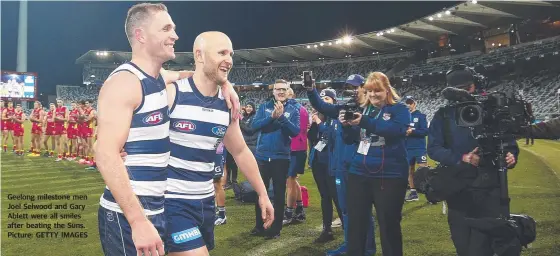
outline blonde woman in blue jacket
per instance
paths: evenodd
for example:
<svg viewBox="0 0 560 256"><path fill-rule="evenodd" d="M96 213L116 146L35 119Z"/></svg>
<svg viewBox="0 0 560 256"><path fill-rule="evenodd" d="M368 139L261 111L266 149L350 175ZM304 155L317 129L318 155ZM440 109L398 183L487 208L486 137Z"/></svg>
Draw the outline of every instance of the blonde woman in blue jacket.
<svg viewBox="0 0 560 256"><path fill-rule="evenodd" d="M339 120L343 125L345 143L356 145L357 150L354 154L348 175L347 191L348 225L348 255L363 255L366 242L367 222L374 204L379 227L383 256L398 256L403 255L401 225L401 213L404 202L407 185L408 171L407 151L405 145L406 132L411 121L411 116L407 106L399 102L400 97L391 85L387 76L380 72L372 72L367 78L363 88L367 92L361 96L360 102L363 109L363 113L355 113L349 120L345 119L345 110L340 112Z"/></svg>

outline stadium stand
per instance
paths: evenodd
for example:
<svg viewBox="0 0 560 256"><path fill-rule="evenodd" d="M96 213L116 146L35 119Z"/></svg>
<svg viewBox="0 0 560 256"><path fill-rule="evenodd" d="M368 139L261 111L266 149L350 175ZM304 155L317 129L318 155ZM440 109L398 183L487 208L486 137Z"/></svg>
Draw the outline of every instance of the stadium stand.
<svg viewBox="0 0 560 256"><path fill-rule="evenodd" d="M299 101L306 103L306 94L301 88L301 75L304 70L312 70L319 88L333 87L341 97L344 80L351 74L367 75L370 71L380 71L388 74L400 95L414 95L419 103L419 109L427 114L429 120L444 101L439 93L445 86L444 74L455 64L465 64L471 66L481 66L489 70L492 82L489 90L501 90L508 89L520 91L532 103L537 119L560 114L559 98L560 78L558 64L560 45L560 5L548 1L514 2L485 2L467 1L430 15L391 28L337 39L311 43L265 48L236 50L233 58L234 66L229 75L229 80L236 85L243 104L250 99L258 105L270 97L268 87L275 79L282 78L291 82ZM131 52L100 51L90 50L75 61L83 67L83 84L100 85L114 68L130 59ZM172 70L192 70L193 55L189 52L177 52L174 60L165 64L164 68ZM57 91L58 97L69 100L80 94L94 96L97 92L76 88L65 88ZM460 43L451 45L452 38L458 38ZM454 49L456 45L466 47Z"/></svg>

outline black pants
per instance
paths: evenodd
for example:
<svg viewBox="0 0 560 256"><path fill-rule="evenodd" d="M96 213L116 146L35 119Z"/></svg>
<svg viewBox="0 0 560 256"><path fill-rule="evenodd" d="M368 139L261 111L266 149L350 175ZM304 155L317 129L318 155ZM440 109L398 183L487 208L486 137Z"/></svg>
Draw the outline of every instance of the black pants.
<svg viewBox="0 0 560 256"><path fill-rule="evenodd" d="M456 251L459 256L492 256L493 252L491 245L491 238L477 230L469 227L465 221L465 217L473 218L498 217L500 212L499 198L500 192L499 188L491 188L487 189L480 189L463 191L446 201L449 209L448 216L448 222L450 227L451 235Z"/></svg>
<svg viewBox="0 0 560 256"><path fill-rule="evenodd" d="M271 178L272 179L274 194L273 204L275 216L274 222L267 232L270 235L275 235L281 233L285 204L285 199L287 176L289 165L290 164L288 159L276 159L278 160L264 161L258 161L259 170L265 186L267 189L269 186ZM256 221L256 228L263 229L263 223L260 206L257 200L255 205Z"/></svg>
<svg viewBox="0 0 560 256"><path fill-rule="evenodd" d="M532 136L527 136L526 139L526 145L529 145L529 140L531 143L531 145L534 145L534 137Z"/></svg>
<svg viewBox="0 0 560 256"><path fill-rule="evenodd" d="M368 218L370 218L372 210L372 202L375 207L379 227L383 256L403 256L401 227L402 211L408 181L406 178L381 179L377 178L370 178L359 175L348 173L347 196L348 226L348 255L364 255L364 250L366 243L366 237L368 226L364 223L369 223Z"/></svg>
<svg viewBox="0 0 560 256"><path fill-rule="evenodd" d="M323 225L323 229L330 230L332 226L333 212L333 201L334 201L337 212L342 221L342 212L339 206L337 194L336 189L335 177L328 174L328 168L326 164L322 164L315 161L312 165L312 170L313 176L317 185L321 198L321 205Z"/></svg>
<svg viewBox="0 0 560 256"><path fill-rule="evenodd" d="M228 153L226 157L227 178L228 183L237 183L238 169L238 167L234 159L231 154Z"/></svg>

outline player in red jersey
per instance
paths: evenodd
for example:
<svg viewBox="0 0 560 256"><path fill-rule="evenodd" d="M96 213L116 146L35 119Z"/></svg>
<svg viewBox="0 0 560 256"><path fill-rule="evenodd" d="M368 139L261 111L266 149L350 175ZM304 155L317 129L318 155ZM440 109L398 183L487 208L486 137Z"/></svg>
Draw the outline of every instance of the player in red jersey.
<svg viewBox="0 0 560 256"><path fill-rule="evenodd" d="M3 109L2 116L2 121L4 122L2 127L3 143L4 143L3 148L4 152L8 151L7 150L7 142L9 137L12 137L13 149L15 152L15 140L13 136L13 123L12 118L15 112L15 110L13 107L13 103L10 99L7 104L8 104L6 109Z"/></svg>
<svg viewBox="0 0 560 256"><path fill-rule="evenodd" d="M5 109L5 105L4 101L0 99L0 127L2 135L2 144L0 145L3 145L3 143L6 143L6 139L4 135L4 133L7 133L7 129L6 131L4 130L6 126L6 120L3 119L3 110Z"/></svg>
<svg viewBox="0 0 560 256"><path fill-rule="evenodd" d="M12 117L13 127L12 125L12 130L15 142L15 148L16 146L15 152L17 156L23 156L23 151L24 153L23 146L24 124L23 124L26 119L26 116L24 112L23 114L22 108L20 104L17 104L17 105L15 109L14 114Z"/></svg>
<svg viewBox="0 0 560 256"><path fill-rule="evenodd" d="M83 114L81 118L83 120L82 124L81 137L83 142L84 154L86 162L88 165L92 164L93 159L92 158L93 141L92 137L93 133L93 123L96 115L96 111L92 108L89 100L85 100L84 105Z"/></svg>
<svg viewBox="0 0 560 256"><path fill-rule="evenodd" d="M56 146L58 150L58 156L56 161L61 161L66 151L67 153L66 134L65 124L68 116L68 110L63 104L63 100L57 99L57 106L55 112L55 131L54 138L56 142Z"/></svg>
<svg viewBox="0 0 560 256"><path fill-rule="evenodd" d="M41 101L34 101L34 108L31 113L30 118L31 123L32 121L32 125L31 134L32 134L31 141L32 144L31 149L31 154L28 156L40 156L41 148L41 144L43 132L43 127L42 125L44 118L45 113L40 102Z"/></svg>
<svg viewBox="0 0 560 256"><path fill-rule="evenodd" d="M78 125L78 121L80 114L80 110L78 107L77 102L73 101L71 103L71 109L68 116L68 120L67 137L69 142L69 151L70 155L66 158L69 160L75 160L77 156L79 150L78 143L79 134Z"/></svg>
<svg viewBox="0 0 560 256"><path fill-rule="evenodd" d="M43 144L45 148L45 152L44 156L48 157L52 157L54 155L55 145L55 122L56 108L54 103L50 103L49 107L51 108L49 110L46 114L43 122L44 132L43 140ZM48 141L49 137L51 140L51 149L49 152Z"/></svg>

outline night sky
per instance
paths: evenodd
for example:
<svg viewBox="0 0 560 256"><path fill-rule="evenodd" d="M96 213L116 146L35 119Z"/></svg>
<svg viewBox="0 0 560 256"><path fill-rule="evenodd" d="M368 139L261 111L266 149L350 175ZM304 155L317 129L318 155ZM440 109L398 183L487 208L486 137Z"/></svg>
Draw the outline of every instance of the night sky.
<svg viewBox="0 0 560 256"><path fill-rule="evenodd" d="M328 40L340 37L346 33L359 34L386 28L408 22L453 5L459 2L422 2L165 2L172 18L177 26L177 33L180 38L175 45L175 51L192 51L192 45L195 38L202 31L217 30L228 34L233 43L234 49L241 49L278 46ZM55 94L56 84L79 85L82 81L82 66L74 64L77 58L91 49L103 50L130 51L129 45L124 32L124 22L128 8L136 2L28 2L28 50L27 71L38 73L38 93ZM18 18L19 3L1 1L1 70L16 70Z"/></svg>

